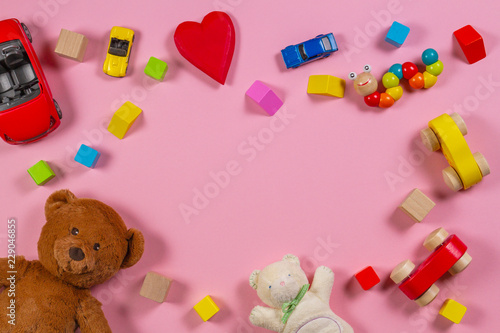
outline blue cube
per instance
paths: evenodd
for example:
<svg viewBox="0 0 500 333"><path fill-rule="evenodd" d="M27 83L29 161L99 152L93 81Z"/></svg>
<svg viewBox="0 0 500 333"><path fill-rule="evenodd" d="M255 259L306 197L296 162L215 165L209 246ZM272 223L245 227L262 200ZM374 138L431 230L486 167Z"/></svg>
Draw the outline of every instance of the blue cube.
<svg viewBox="0 0 500 333"><path fill-rule="evenodd" d="M94 168L101 154L96 150L83 144L82 144L79 149L74 159L77 162L81 164L90 168Z"/></svg>
<svg viewBox="0 0 500 333"><path fill-rule="evenodd" d="M406 39L410 31L410 28L396 21L394 21L387 34L385 38L385 41L399 48L404 42Z"/></svg>

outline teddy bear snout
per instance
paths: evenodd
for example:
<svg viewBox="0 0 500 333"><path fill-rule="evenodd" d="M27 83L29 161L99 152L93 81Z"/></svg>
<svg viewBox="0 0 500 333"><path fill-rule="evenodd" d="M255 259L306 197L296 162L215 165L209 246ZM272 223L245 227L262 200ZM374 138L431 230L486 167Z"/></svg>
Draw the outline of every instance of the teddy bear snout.
<svg viewBox="0 0 500 333"><path fill-rule="evenodd" d="M283 286L285 286L285 282L283 281L281 281L280 285Z"/></svg>
<svg viewBox="0 0 500 333"><path fill-rule="evenodd" d="M84 259L85 257L85 255L81 248L73 247L72 246L69 250L69 254L70 258L76 261L80 261Z"/></svg>

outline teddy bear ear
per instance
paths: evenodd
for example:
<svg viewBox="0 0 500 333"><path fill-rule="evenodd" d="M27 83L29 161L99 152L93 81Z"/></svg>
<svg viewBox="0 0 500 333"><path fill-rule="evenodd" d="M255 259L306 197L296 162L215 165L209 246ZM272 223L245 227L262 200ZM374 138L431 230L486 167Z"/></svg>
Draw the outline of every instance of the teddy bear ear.
<svg viewBox="0 0 500 333"><path fill-rule="evenodd" d="M121 268L126 268L130 267L134 265L139 261L143 254L144 250L144 242L145 244L144 238L141 232L136 229L132 228L127 231L126 238L128 242L128 250L126 255L122 263Z"/></svg>
<svg viewBox="0 0 500 333"><path fill-rule="evenodd" d="M298 257L291 254L288 254L283 257L282 261L285 261L293 263L297 265L300 265L300 262Z"/></svg>
<svg viewBox="0 0 500 333"><path fill-rule="evenodd" d="M258 277L260 273L260 270L254 270L251 274L249 278L250 285L253 289L257 289L258 283Z"/></svg>
<svg viewBox="0 0 500 333"><path fill-rule="evenodd" d="M47 200L45 206L45 214L47 218L50 213L51 213L63 206L76 200L77 199L75 195L67 189L62 189L64 190L59 190L52 193Z"/></svg>

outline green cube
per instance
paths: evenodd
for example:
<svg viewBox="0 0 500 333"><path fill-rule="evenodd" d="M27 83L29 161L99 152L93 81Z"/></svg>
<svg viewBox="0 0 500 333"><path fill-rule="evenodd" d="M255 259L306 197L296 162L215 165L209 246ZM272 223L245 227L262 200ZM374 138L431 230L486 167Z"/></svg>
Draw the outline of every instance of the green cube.
<svg viewBox="0 0 500 333"><path fill-rule="evenodd" d="M144 73L149 76L153 78L161 81L163 80L168 69L168 67L167 63L161 60L154 57L151 57L148 62L144 70Z"/></svg>
<svg viewBox="0 0 500 333"><path fill-rule="evenodd" d="M43 185L56 176L55 175L55 174L46 161L42 160L40 160L40 161L31 167L27 170L30 175L33 179L37 185Z"/></svg>

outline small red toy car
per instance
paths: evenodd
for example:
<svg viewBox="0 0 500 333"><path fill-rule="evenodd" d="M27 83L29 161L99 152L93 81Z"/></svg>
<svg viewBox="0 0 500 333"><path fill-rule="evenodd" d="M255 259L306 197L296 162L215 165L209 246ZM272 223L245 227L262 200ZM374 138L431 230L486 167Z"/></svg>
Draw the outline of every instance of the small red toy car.
<svg viewBox="0 0 500 333"><path fill-rule="evenodd" d="M31 35L27 27L16 19L0 20L0 134L3 140L10 144L24 144L39 140L57 128L60 124L62 113L57 103L53 98L39 61L31 44Z"/></svg>
<svg viewBox="0 0 500 333"><path fill-rule="evenodd" d="M407 297L414 301L420 306L425 306L434 300L440 290L434 283L448 271L453 275L457 274L464 270L470 263L472 258L467 252L467 246L455 235L450 235L442 228L438 228L429 235L424 242L424 246L429 250L433 252L426 260L415 269L415 265L409 260L404 261L397 266L392 272L390 277L396 284L400 283L399 288Z"/></svg>

